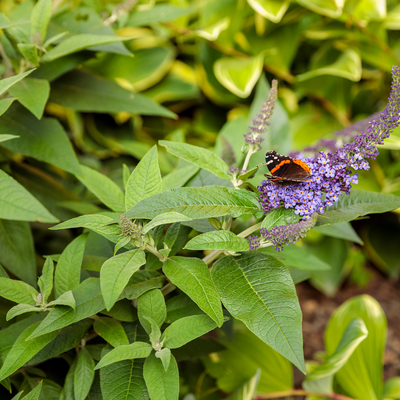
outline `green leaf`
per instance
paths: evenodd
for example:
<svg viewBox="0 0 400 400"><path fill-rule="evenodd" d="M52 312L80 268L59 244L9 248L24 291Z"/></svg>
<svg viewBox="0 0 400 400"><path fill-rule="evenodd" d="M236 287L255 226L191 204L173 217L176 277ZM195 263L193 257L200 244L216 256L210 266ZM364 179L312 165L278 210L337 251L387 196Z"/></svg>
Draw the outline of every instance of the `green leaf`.
<svg viewBox="0 0 400 400"><path fill-rule="evenodd" d="M70 243L67 246L63 251L57 263L57 267L55 273L55 290L57 297L61 296L62 294L79 286L80 282L80 278L81 268L85 246L88 235L87 232L77 237Z"/></svg>
<svg viewBox="0 0 400 400"><path fill-rule="evenodd" d="M342 14L344 2L340 0L333 0L326 2L322 2L318 0L297 0L299 4L300 4L304 7L309 9L315 12L315 13L327 16L331 18L339 18Z"/></svg>
<svg viewBox="0 0 400 400"><path fill-rule="evenodd" d="M116 244L114 248L114 252L113 255L115 256L118 251L119 250L129 244L132 239L130 236L126 236L128 237L122 237Z"/></svg>
<svg viewBox="0 0 400 400"><path fill-rule="evenodd" d="M32 305L36 305L36 299L39 293L33 287L28 284L24 282L7 278L0 277L0 296L14 302L27 304Z"/></svg>
<svg viewBox="0 0 400 400"><path fill-rule="evenodd" d="M149 9L137 10L131 14L125 26L139 27L140 26L147 26L156 23L171 21L178 19L179 17L193 13L194 9L190 7L185 8L167 4L160 4L156 5Z"/></svg>
<svg viewBox="0 0 400 400"><path fill-rule="evenodd" d="M40 289L43 299L43 300L46 304L48 298L52 292L53 286L54 265L53 261L51 257L47 257L44 264L42 271L42 274L38 281L38 285Z"/></svg>
<svg viewBox="0 0 400 400"><path fill-rule="evenodd" d="M79 174L80 170L76 155L72 147L71 143L62 126L58 120L50 118L43 118L39 120L28 111L18 104L13 104L6 113L0 117L0 131L5 134L11 134L20 136L20 140L14 140L3 142L2 146L14 152L46 162L73 174Z"/></svg>
<svg viewBox="0 0 400 400"><path fill-rule="evenodd" d="M116 347L124 345L128 345L129 343L127 336L121 324L117 321L113 319L100 317L95 320L94 327L95 332L114 347Z"/></svg>
<svg viewBox="0 0 400 400"><path fill-rule="evenodd" d="M154 349L157 345L158 345L161 337L161 331L157 323L151 318L144 316L143 315L143 319L148 322L151 328L150 334L149 335L150 341Z"/></svg>
<svg viewBox="0 0 400 400"><path fill-rule="evenodd" d="M260 253L251 252L238 257L226 256L214 263L211 273L214 282L221 297L223 303L232 316L244 322L248 328L262 340L289 360L303 372L305 372L302 341L301 320L302 316L295 288L289 272L285 266L273 257Z"/></svg>
<svg viewBox="0 0 400 400"><path fill-rule="evenodd" d="M258 13L265 18L275 23L279 23L287 10L289 6L289 0L247 0L250 6Z"/></svg>
<svg viewBox="0 0 400 400"><path fill-rule="evenodd" d="M303 383L303 388L308 391L320 393L329 394L333 392L332 383L333 379L333 375L343 367L361 342L368 336L368 332L363 320L359 318L355 318L347 326L335 351L320 365L315 368L306 378Z"/></svg>
<svg viewBox="0 0 400 400"><path fill-rule="evenodd" d="M71 290L69 290L58 297L57 299L50 302L45 306L49 307L59 305L64 305L70 307L75 310L76 308L76 303L75 299Z"/></svg>
<svg viewBox="0 0 400 400"><path fill-rule="evenodd" d="M23 400L39 400L39 397L41 393L43 380L42 382L41 380L40 383L30 392L25 396L24 395Z"/></svg>
<svg viewBox="0 0 400 400"><path fill-rule="evenodd" d="M332 316L325 331L325 339L326 353L329 358L338 347L340 340L348 325L355 318L361 318L364 322L369 336L357 347L344 366L336 373L335 377L340 385L350 397L366 400L374 400L382 398L383 388L382 376L383 372L383 360L387 331L387 324L385 315L381 307L377 301L368 295L360 295L352 298L348 300L337 309Z"/></svg>
<svg viewBox="0 0 400 400"><path fill-rule="evenodd" d="M3 251L0 251L0 263L4 266L17 277L32 285L36 286L37 274L33 240L30 228L27 222L0 220L0 247Z"/></svg>
<svg viewBox="0 0 400 400"><path fill-rule="evenodd" d="M263 69L263 54L256 57L238 58L220 58L215 62L213 67L214 73L217 79L224 87L237 96L242 98L246 98L250 95L260 76Z"/></svg>
<svg viewBox="0 0 400 400"><path fill-rule="evenodd" d="M88 278L81 283L78 287L72 290L72 292L76 302L76 308L75 310L69 307L54 307L40 324L29 337L29 341L34 340L39 337L46 334L57 330L91 316L99 312L105 308L102 296L101 295L99 278Z"/></svg>
<svg viewBox="0 0 400 400"><path fill-rule="evenodd" d="M0 142L6 141L9 140L18 138L20 136L10 135L6 135L0 134ZM4 99L0 101L0 102L4 100L8 100L9 99ZM0 114L1 116L1 111Z"/></svg>
<svg viewBox="0 0 400 400"><path fill-rule="evenodd" d="M355 231L352 227L350 223L346 222L345 223L329 225L324 225L318 226L312 229L323 234L327 236L334 237L345 240L348 240L362 245L364 244L362 240Z"/></svg>
<svg viewBox="0 0 400 400"><path fill-rule="evenodd" d="M166 307L164 297L159 289L154 289L149 291L148 291L139 297L138 302L138 314L139 320L141 324L148 334L152 333L151 332L151 324L144 317L150 318L155 321L160 328L166 318Z"/></svg>
<svg viewBox="0 0 400 400"><path fill-rule="evenodd" d="M188 165L188 166L175 170L163 177L163 191L167 191L167 190L184 186L188 180L194 176L198 172L199 168L195 165Z"/></svg>
<svg viewBox="0 0 400 400"><path fill-rule="evenodd" d="M236 236L233 232L229 231L222 230L213 231L204 233L200 235L196 236L187 243L184 248L191 250L213 250L240 251L250 251L249 243L246 239Z"/></svg>
<svg viewBox="0 0 400 400"><path fill-rule="evenodd" d="M87 112L110 113L118 113L124 111L128 113L146 115L162 116L175 119L177 115L145 96L138 93L133 93L120 87L117 83L103 79L82 71L73 71L63 76L52 84L52 88L50 96L50 101L65 107L70 108L76 111Z"/></svg>
<svg viewBox="0 0 400 400"><path fill-rule="evenodd" d="M162 182L158 159L157 147L155 144L141 160L132 173L129 178L127 184L125 196L125 209L127 210L135 205L140 201L145 199L162 191Z"/></svg>
<svg viewBox="0 0 400 400"><path fill-rule="evenodd" d="M259 381L261 373L261 369L257 369L256 373L251 379L246 382L230 396L226 399L229 400L251 400L254 398Z"/></svg>
<svg viewBox="0 0 400 400"><path fill-rule="evenodd" d="M384 385L383 399L393 399L397 400L400 399L400 377L394 377L387 380Z"/></svg>
<svg viewBox="0 0 400 400"><path fill-rule="evenodd" d="M116 243L120 240L121 230L118 225L108 225L113 219L108 216L99 214L92 214L88 215L85 215L71 219L48 229L54 230L65 229L77 228L81 228L79 227L90 229L90 230L99 234L114 243Z"/></svg>
<svg viewBox="0 0 400 400"><path fill-rule="evenodd" d="M126 217L131 219L136 218L152 219L158 215L168 212L178 212L194 219L217 217L227 215L231 215L235 218L246 213L256 214L260 212L257 194L232 188L217 186L207 186L205 187L191 187L172 189L167 192L158 194L138 203L132 208L125 213Z"/></svg>
<svg viewBox="0 0 400 400"><path fill-rule="evenodd" d="M129 40L129 37L109 36L105 35L85 34L76 34L78 35L71 36L64 40L55 47L49 51L41 58L41 62L49 62L64 56L86 49L90 47Z"/></svg>
<svg viewBox="0 0 400 400"><path fill-rule="evenodd" d="M36 66L39 66L38 48L37 45L33 44L18 43L17 45L18 49L21 53L25 59Z"/></svg>
<svg viewBox="0 0 400 400"><path fill-rule="evenodd" d="M102 310L102 314L109 316L123 322L133 322L138 319L137 314L137 310L133 307L132 302L123 299L117 302L110 311Z"/></svg>
<svg viewBox="0 0 400 400"><path fill-rule="evenodd" d="M27 304L17 304L19 305L13 307L7 312L6 319L8 321L19 315L30 312L37 312L44 311L43 309Z"/></svg>
<svg viewBox="0 0 400 400"><path fill-rule="evenodd" d="M31 325L22 332L13 345L6 358L0 370L0 381L9 376L21 367L57 336L58 331L54 331L29 341L26 340L35 330L40 323L38 322Z"/></svg>
<svg viewBox="0 0 400 400"><path fill-rule="evenodd" d="M0 171L0 185L2 189L0 192L0 218L12 220L25 221L35 221L51 223L58 222L58 219L51 214L45 207L22 186L18 182L1 170Z"/></svg>
<svg viewBox="0 0 400 400"><path fill-rule="evenodd" d="M9 88L24 78L32 72L34 71L34 68L23 73L7 78L0 80L0 95L1 95L6 92Z"/></svg>
<svg viewBox="0 0 400 400"><path fill-rule="evenodd" d="M164 237L164 244L168 247L166 248L172 249L179 235L180 228L180 224L178 223L173 223L167 230Z"/></svg>
<svg viewBox="0 0 400 400"><path fill-rule="evenodd" d="M178 400L179 394L179 373L176 361L173 355L171 355L170 363L167 371L165 371L161 360L156 357L153 352L146 360L144 364L143 374L149 394L151 399L164 400Z"/></svg>
<svg viewBox="0 0 400 400"><path fill-rule="evenodd" d="M126 190L127 183L131 173L129 168L124 162L123 167L123 181L124 189Z"/></svg>
<svg viewBox="0 0 400 400"><path fill-rule="evenodd" d="M169 348L163 348L162 350L158 351L155 352L155 354L156 358L160 359L163 365L165 371L167 371L168 370L171 358L171 352Z"/></svg>
<svg viewBox="0 0 400 400"><path fill-rule="evenodd" d="M140 359L123 361L101 368L100 373L101 392L104 399L115 400L119 400L121 397L125 400L148 400L149 398L143 376L143 363Z"/></svg>
<svg viewBox="0 0 400 400"><path fill-rule="evenodd" d="M76 176L80 182L86 186L99 200L112 210L116 212L122 212L125 210L124 203L124 195L119 186L114 183L110 178L103 174L91 168L82 165L80 166L82 174Z"/></svg>
<svg viewBox="0 0 400 400"><path fill-rule="evenodd" d="M297 223L299 222L299 216L295 214L293 209L280 208L278 209L274 209L267 213L261 224L261 228L264 228L268 230L275 226L279 226Z"/></svg>
<svg viewBox="0 0 400 400"><path fill-rule="evenodd" d="M76 400L85 400L89 392L94 379L95 372L94 371L95 364L89 352L84 347L80 349L77 359L77 362L74 373L74 395Z"/></svg>
<svg viewBox="0 0 400 400"><path fill-rule="evenodd" d="M152 348L150 344L143 342L137 341L131 344L119 346L112 350L104 356L96 366L95 368L96 370L104 367L110 364L118 362L124 360L130 360L138 358L145 358L149 356L152 350Z"/></svg>
<svg viewBox="0 0 400 400"><path fill-rule="evenodd" d="M400 197L389 194L372 192L363 190L352 190L350 195L344 195L340 196L339 201L332 207L326 210L323 215L318 216L317 225L336 224L350 221L364 215L375 213L381 213L391 211L400 207Z"/></svg>
<svg viewBox="0 0 400 400"><path fill-rule="evenodd" d="M143 236L145 234L155 227L161 225L172 223L192 220L192 219L184 215L177 212L166 212L168 213L164 213L157 216L153 219L143 228L142 232Z"/></svg>
<svg viewBox="0 0 400 400"><path fill-rule="evenodd" d="M102 267L100 273L100 280L102 293L107 310L110 310L115 303L129 281L131 277L146 261L144 250L136 249L115 256L105 262Z"/></svg>
<svg viewBox="0 0 400 400"><path fill-rule="evenodd" d="M34 6L32 11L30 21L31 19L31 38L34 38L37 31L38 31L43 43L46 38L47 28L51 18L51 0L39 0Z"/></svg>
<svg viewBox="0 0 400 400"><path fill-rule="evenodd" d="M10 98L5 98L0 100L0 116L4 114L8 109L11 105L16 99L12 97L8 97ZM19 136L11 135L0 135L0 142L18 137Z"/></svg>
<svg viewBox="0 0 400 400"><path fill-rule="evenodd" d="M34 114L36 118L40 120L43 116L44 108L49 97L50 91L50 85L47 80L31 78L27 78L17 83L9 89L9 93L14 97L26 108Z"/></svg>
<svg viewBox="0 0 400 400"><path fill-rule="evenodd" d="M216 322L218 326L222 326L223 322L223 318L221 302L218 293L214 284L207 266L202 260L197 258L181 257L176 256L167 259L163 267L163 271L169 280L186 294L207 314Z"/></svg>
<svg viewBox="0 0 400 400"><path fill-rule="evenodd" d="M137 271L132 277L129 281L128 285L124 288L124 297L130 300L136 299L144 293L152 289L158 289L162 287L165 280L165 276L160 274L155 271L148 271Z"/></svg>
<svg viewBox="0 0 400 400"><path fill-rule="evenodd" d="M217 327L217 324L211 318L206 315L195 315L191 316L185 317L179 319L166 328L161 339L164 341L164 346L171 349L178 348L203 335L209 332Z"/></svg>
<svg viewBox="0 0 400 400"><path fill-rule="evenodd" d="M227 173L229 167L219 156L207 149L185 143L173 142L162 140L158 143L165 147L168 152L195 165L212 173L222 179L230 179L230 177Z"/></svg>

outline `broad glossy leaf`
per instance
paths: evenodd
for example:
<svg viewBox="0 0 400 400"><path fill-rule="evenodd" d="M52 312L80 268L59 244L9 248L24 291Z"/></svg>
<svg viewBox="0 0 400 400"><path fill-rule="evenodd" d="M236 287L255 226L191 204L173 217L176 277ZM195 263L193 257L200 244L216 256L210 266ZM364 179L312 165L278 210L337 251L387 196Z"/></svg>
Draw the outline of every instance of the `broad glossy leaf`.
<svg viewBox="0 0 400 400"><path fill-rule="evenodd" d="M6 278L0 277L0 296L14 302L27 304L30 305L36 305L36 298L38 294L37 290L28 284L22 281Z"/></svg>
<svg viewBox="0 0 400 400"><path fill-rule="evenodd" d="M53 261L51 257L47 257L45 261L44 265L42 269L42 274L39 279L38 281L38 285L40 289L41 293L43 297L43 301L47 304L47 300L51 293L53 288L54 270L54 265Z"/></svg>
<svg viewBox="0 0 400 400"><path fill-rule="evenodd" d="M112 210L116 212L122 212L125 210L124 203L124 196L122 191L117 184L114 183L110 178L103 174L89 167L81 165L80 167L83 174L77 175L77 177L81 183L85 185L99 200Z"/></svg>
<svg viewBox="0 0 400 400"><path fill-rule="evenodd" d="M216 328L217 324L211 318L206 315L194 315L179 319L167 327L164 332L161 339L166 347L171 349L178 348L203 335Z"/></svg>
<svg viewBox="0 0 400 400"><path fill-rule="evenodd" d="M227 173L229 167L219 156L207 149L184 143L165 141L163 140L158 143L165 147L168 152L195 165L212 173L222 179L229 179L230 177Z"/></svg>
<svg viewBox="0 0 400 400"><path fill-rule="evenodd" d="M44 42L46 38L47 28L51 18L51 0L39 0L33 8L31 15L31 37L34 38L37 31L39 32L42 41Z"/></svg>
<svg viewBox="0 0 400 400"><path fill-rule="evenodd" d="M186 294L207 314L216 322L218 326L222 326L223 322L222 308L219 296L210 274L208 267L201 259L175 256L167 259L163 267L163 271L169 280Z"/></svg>
<svg viewBox="0 0 400 400"><path fill-rule="evenodd" d="M162 225L178 222L186 221L190 221L192 219L182 214L175 212L166 212L168 213L161 214L157 216L152 220L143 228L142 233L143 235L150 231L152 229L157 226Z"/></svg>
<svg viewBox="0 0 400 400"><path fill-rule="evenodd" d="M287 268L275 258L264 254L251 252L238 257L226 256L214 263L211 273L214 282L225 306L234 317L244 322L248 328L262 340L289 360L301 370L305 372L302 344L301 320L302 316L294 285Z"/></svg>
<svg viewBox="0 0 400 400"><path fill-rule="evenodd" d="M95 364L89 352L84 347L80 349L77 359L77 363L75 367L74 376L74 395L76 400L85 400L90 390L94 377L94 368Z"/></svg>
<svg viewBox="0 0 400 400"><path fill-rule="evenodd" d="M91 316L99 312L105 308L102 296L101 295L99 278L89 278L85 280L76 288L72 292L76 302L76 308L75 310L69 307L61 306L53 308L42 322L29 337L29 341L46 334L57 330Z"/></svg>
<svg viewBox="0 0 400 400"><path fill-rule="evenodd" d="M158 159L157 147L155 144L141 160L135 168L128 180L125 195L125 209L128 210L140 201L145 199L162 191L162 182Z"/></svg>
<svg viewBox="0 0 400 400"><path fill-rule="evenodd" d="M328 236L339 238L344 240L348 240L362 245L363 243L362 239L358 235L352 227L350 223L346 222L341 224L325 225L318 226L312 229L314 230Z"/></svg>
<svg viewBox="0 0 400 400"><path fill-rule="evenodd" d="M163 191L167 191L167 190L184 186L188 180L194 176L198 172L199 168L195 165L190 165L173 171L167 175L163 177Z"/></svg>
<svg viewBox="0 0 400 400"><path fill-rule="evenodd" d="M79 34L77 35L71 36L64 40L55 47L49 51L41 58L41 62L49 62L61 57L92 47L112 43L119 42L130 39L128 37L110 36L105 35L83 34Z"/></svg>
<svg viewBox="0 0 400 400"><path fill-rule="evenodd" d="M80 276L81 268L85 246L88 234L86 233L79 236L70 243L67 246L63 251L57 263L55 274L55 290L57 297L79 286L80 282Z"/></svg>
<svg viewBox="0 0 400 400"><path fill-rule="evenodd" d="M5 98L0 100L0 116L4 114L15 100L17 99L13 97L8 97L10 98ZM3 141L8 140L13 138L17 138L19 136L9 135L2 135L0 136L4 139L0 140L1 141Z"/></svg>
<svg viewBox="0 0 400 400"><path fill-rule="evenodd" d="M124 330L122 326L118 321L113 319L100 317L95 320L94 327L95 332L114 347L117 347L123 345L128 345L129 343L128 339Z"/></svg>
<svg viewBox="0 0 400 400"><path fill-rule="evenodd" d="M254 398L259 381L261 373L261 369L257 369L257 371L255 375L249 380L245 383L230 396L226 399L229 400L251 400Z"/></svg>
<svg viewBox="0 0 400 400"><path fill-rule="evenodd" d="M107 310L110 310L115 303L129 281L131 277L146 261L144 250L136 249L121 254L113 257L105 262L102 267L100 273L100 280L102 293Z"/></svg>
<svg viewBox="0 0 400 400"><path fill-rule="evenodd" d="M345 330L335 351L320 365L315 368L306 378L303 383L304 389L313 392L328 394L333 393L332 383L334 374L341 369L362 341L368 336L368 332L363 320L359 318L354 318L348 325Z"/></svg>
<svg viewBox="0 0 400 400"><path fill-rule="evenodd" d="M175 20L180 17L189 14L193 12L193 8L187 7L186 8L168 4L159 4L149 9L137 10L131 14L125 26L130 26L135 27L140 26L144 26L156 23L171 21Z"/></svg>
<svg viewBox="0 0 400 400"><path fill-rule="evenodd" d="M139 320L141 324L148 334L152 333L151 332L151 324L143 317L151 318L160 328L166 318L166 307L164 297L159 289L154 289L149 291L148 291L139 297L138 302L138 314Z"/></svg>
<svg viewBox="0 0 400 400"><path fill-rule="evenodd" d="M34 71L34 68L23 73L15 75L11 77L0 80L0 95L1 95L6 92L9 88L24 78L32 72Z"/></svg>
<svg viewBox="0 0 400 400"><path fill-rule="evenodd" d="M78 162L70 141L67 136L61 124L56 119L50 118L43 118L39 120L28 111L18 104L13 104L6 113L0 117L0 131L5 134L11 134L20 136L19 140L14 140L3 142L2 146L14 152L52 164L64 170L73 174L79 174L80 170Z"/></svg>
<svg viewBox="0 0 400 400"><path fill-rule="evenodd" d="M8 321L19 315L26 313L33 312L38 312L43 311L43 310L35 306L34 306L27 304L19 304L13 307L7 312L6 319Z"/></svg>
<svg viewBox="0 0 400 400"><path fill-rule="evenodd" d="M194 219L217 217L227 215L231 215L236 218L242 214L249 213L254 214L260 212L258 198L256 194L242 190L218 186L206 186L208 187L191 188L191 187L171 189L170 191L155 195L150 198L140 202L124 214L129 218L138 218L151 219L160 214L173 211L178 212Z"/></svg>
<svg viewBox="0 0 400 400"><path fill-rule="evenodd" d="M326 210L323 215L318 216L317 225L334 224L347 222L367 214L388 212L400 207L400 197L384 193L379 193L362 190L353 189L350 195L344 195L340 196L339 201L332 207Z"/></svg>
<svg viewBox="0 0 400 400"><path fill-rule="evenodd" d="M21 221L34 221L51 223L58 222L58 219L51 214L47 209L20 184L10 176L5 173L4 171L0 170L0 218Z"/></svg>
<svg viewBox="0 0 400 400"><path fill-rule="evenodd" d="M248 0L249 5L258 13L267 19L275 23L279 23L287 10L289 6L289 0Z"/></svg>
<svg viewBox="0 0 400 400"><path fill-rule="evenodd" d="M43 115L44 109L50 93L50 85L47 80L31 78L27 78L12 86L9 90L9 93L14 97L26 108L34 114L37 119L41 119Z"/></svg>
<svg viewBox="0 0 400 400"><path fill-rule="evenodd" d="M167 371L165 371L161 360L156 357L153 352L146 360L144 364L143 373L147 388L151 399L164 400L178 400L179 396L179 373L176 361L172 354L171 357L170 363Z"/></svg>
<svg viewBox="0 0 400 400"><path fill-rule="evenodd" d="M137 298L146 292L152 289L158 289L162 287L165 280L165 276L155 271L148 271L138 271L132 276L124 290L124 295L127 299L132 300Z"/></svg>
<svg viewBox="0 0 400 400"><path fill-rule="evenodd" d="M213 250L240 251L250 251L249 243L246 239L239 237L230 231L220 230L215 231L207 232L200 235L196 236L192 239L185 245L185 249L194 250Z"/></svg>
<svg viewBox="0 0 400 400"><path fill-rule="evenodd" d="M121 361L126 360L132 360L138 358L145 358L149 356L152 350L152 346L150 344L143 342L137 341L133 343L126 345L121 345L115 348L105 355L96 366L95 369L99 369L111 364Z"/></svg>
<svg viewBox="0 0 400 400"><path fill-rule="evenodd" d="M125 112L135 114L162 116L172 118L176 118L175 114L147 97L138 93L133 93L120 87L117 83L100 78L88 73L80 71L73 71L63 76L52 84L50 97L50 101L65 107L78 111L86 112L113 113Z"/></svg>
<svg viewBox="0 0 400 400"><path fill-rule="evenodd" d="M0 263L16 276L31 285L36 286L37 277L35 257L33 240L30 228L27 222L0 220L0 247L2 250L0 253Z"/></svg>
<svg viewBox="0 0 400 400"><path fill-rule="evenodd" d="M362 318L368 331L368 336L357 348L353 353L345 365L337 372L335 376L342 388L352 397L365 400L374 400L382 398L383 388L382 376L383 370L383 356L385 347L387 330L387 324L385 315L381 307L377 301L368 295L361 295L348 300L337 309L332 316L325 331L325 344L327 356L330 357L335 351L339 345L340 339L351 320L355 318Z"/></svg>
<svg viewBox="0 0 400 400"><path fill-rule="evenodd" d="M38 326L40 323L38 322L31 325L22 332L13 345L6 358L0 370L0 381L1 381L10 375L22 366L28 361L57 336L58 332L57 330L30 341L26 340Z"/></svg>

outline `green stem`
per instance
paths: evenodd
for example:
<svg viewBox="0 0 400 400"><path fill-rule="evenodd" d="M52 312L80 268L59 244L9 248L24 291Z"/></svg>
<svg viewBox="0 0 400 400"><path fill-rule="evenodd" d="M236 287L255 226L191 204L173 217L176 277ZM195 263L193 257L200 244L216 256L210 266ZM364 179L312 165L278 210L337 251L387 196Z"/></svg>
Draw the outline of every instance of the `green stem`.
<svg viewBox="0 0 400 400"><path fill-rule="evenodd" d="M337 393L325 394L307 391L302 389L293 389L291 390L264 394L256 397L255 400L275 399L284 397L293 396L299 396L303 395L308 396L317 396L328 399L337 400L356 400L354 399Z"/></svg>
<svg viewBox="0 0 400 400"><path fill-rule="evenodd" d="M160 253L156 248L148 244L145 245L146 250L150 251L153 254L162 262L165 262L167 258Z"/></svg>
<svg viewBox="0 0 400 400"><path fill-rule="evenodd" d="M262 222L260 222L248 228L237 235L239 237L245 237L256 231L260 229L261 227Z"/></svg>

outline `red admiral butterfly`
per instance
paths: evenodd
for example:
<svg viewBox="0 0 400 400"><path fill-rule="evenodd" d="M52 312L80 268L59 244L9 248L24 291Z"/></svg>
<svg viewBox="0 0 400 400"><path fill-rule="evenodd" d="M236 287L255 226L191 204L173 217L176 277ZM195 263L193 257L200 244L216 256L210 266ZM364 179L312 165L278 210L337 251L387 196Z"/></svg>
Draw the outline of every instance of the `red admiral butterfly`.
<svg viewBox="0 0 400 400"><path fill-rule="evenodd" d="M266 163L272 176L265 175L272 183L283 186L286 185L290 185L308 181L312 174L309 166L304 162L299 159L281 155L272 150L267 152L265 156Z"/></svg>

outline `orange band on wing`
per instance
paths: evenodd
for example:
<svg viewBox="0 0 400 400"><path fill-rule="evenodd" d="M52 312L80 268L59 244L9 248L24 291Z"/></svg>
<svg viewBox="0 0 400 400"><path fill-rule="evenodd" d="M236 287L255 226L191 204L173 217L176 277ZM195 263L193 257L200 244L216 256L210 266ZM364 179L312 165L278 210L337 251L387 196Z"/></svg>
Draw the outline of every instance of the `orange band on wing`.
<svg viewBox="0 0 400 400"><path fill-rule="evenodd" d="M303 168L305 171L310 172L311 172L311 171L308 165L302 161L298 159L293 159L293 162Z"/></svg>
<svg viewBox="0 0 400 400"><path fill-rule="evenodd" d="M275 174L273 173L276 172L281 167L285 164L291 163L290 162L290 160L284 160L282 161L270 171L271 174Z"/></svg>

